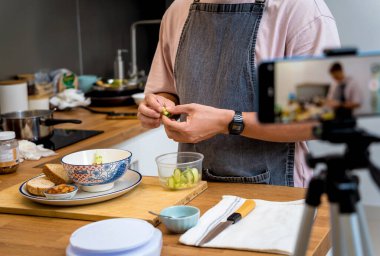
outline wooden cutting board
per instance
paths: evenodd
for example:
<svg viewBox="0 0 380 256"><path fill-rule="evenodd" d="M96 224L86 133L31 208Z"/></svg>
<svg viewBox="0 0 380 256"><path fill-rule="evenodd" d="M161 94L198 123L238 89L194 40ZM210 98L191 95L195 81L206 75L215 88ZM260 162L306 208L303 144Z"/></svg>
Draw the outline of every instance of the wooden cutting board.
<svg viewBox="0 0 380 256"><path fill-rule="evenodd" d="M207 189L207 182L201 181L198 186L190 189L175 191L164 190L159 184L157 177L143 177L142 181L138 187L120 197L107 201L95 204L79 206L63 207L65 206L51 206L39 204L31 201L21 196L18 189L21 184L16 185L0 191L0 213L5 213L27 215L62 218L84 220L95 221L112 218L128 217L142 219L150 222L155 226L159 224L158 218L148 213L149 210L156 212L160 212L163 208L174 205L186 204Z"/></svg>

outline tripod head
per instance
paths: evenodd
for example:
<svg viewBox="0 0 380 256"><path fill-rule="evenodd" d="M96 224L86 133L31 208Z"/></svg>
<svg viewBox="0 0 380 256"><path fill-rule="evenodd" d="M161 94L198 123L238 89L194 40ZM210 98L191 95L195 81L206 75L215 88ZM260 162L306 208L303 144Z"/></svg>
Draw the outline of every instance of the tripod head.
<svg viewBox="0 0 380 256"><path fill-rule="evenodd" d="M344 154L340 156L336 155L314 158L310 154L307 159L309 166L314 167L319 163L324 163L330 166L329 170L335 170L340 173L335 174L334 176L339 176L346 175L348 171L364 168L369 169L371 175L379 188L380 186L380 169L376 167L374 163L372 163L369 157L370 156L368 148L373 143L380 142L380 137L375 136L356 126L356 120L352 114L352 110L340 107L335 110L335 119L326 121L322 121L320 125L314 127L313 132L314 136L321 140L336 144L346 144L346 149Z"/></svg>

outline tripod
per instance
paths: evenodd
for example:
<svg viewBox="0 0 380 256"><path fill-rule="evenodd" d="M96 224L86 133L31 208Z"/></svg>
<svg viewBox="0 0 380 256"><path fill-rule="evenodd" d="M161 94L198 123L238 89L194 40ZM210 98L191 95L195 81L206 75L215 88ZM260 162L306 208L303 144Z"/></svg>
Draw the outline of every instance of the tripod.
<svg viewBox="0 0 380 256"><path fill-rule="evenodd" d="M321 203L321 198L323 194L327 194L330 207L330 220L332 232L332 248L334 256L373 256L374 254L365 217L364 208L360 201L360 197L358 189L359 181L358 177L349 172L354 169L365 168L369 168L374 180L379 184L379 175L380 171L370 162L368 148L372 142L380 142L380 138L375 137L360 129L356 128L356 121L348 115L338 115L344 117L336 120L323 122L322 126L314 128L314 133L318 138L335 143L345 143L347 146L344 155L334 155L318 158L308 157L308 164L313 168L320 163L326 164L327 168L321 172L310 181L309 188L306 195L306 204L303 215L295 251L295 256L302 256L306 255L309 240L315 215L318 207Z"/></svg>

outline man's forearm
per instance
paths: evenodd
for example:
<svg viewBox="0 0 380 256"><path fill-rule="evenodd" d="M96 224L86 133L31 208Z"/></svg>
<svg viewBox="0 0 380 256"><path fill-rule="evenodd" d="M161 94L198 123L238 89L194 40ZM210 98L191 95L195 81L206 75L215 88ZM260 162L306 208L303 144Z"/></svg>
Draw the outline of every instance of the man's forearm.
<svg viewBox="0 0 380 256"><path fill-rule="evenodd" d="M288 124L260 124L257 119L257 114L252 112L244 112L243 115L245 126L242 136L261 140L277 142L291 142L304 141L314 139L313 135L312 130L316 123Z"/></svg>
<svg viewBox="0 0 380 256"><path fill-rule="evenodd" d="M253 112L244 112L243 117L245 126L244 130L241 135L250 138L262 140L266 141L279 142L291 142L304 141L308 140L315 139L312 133L312 128L318 123L312 122L308 123L290 124L260 124L257 119L257 114ZM225 127L224 133L228 133L228 125L233 118L233 111L229 110L223 110L219 116L223 120L219 123Z"/></svg>

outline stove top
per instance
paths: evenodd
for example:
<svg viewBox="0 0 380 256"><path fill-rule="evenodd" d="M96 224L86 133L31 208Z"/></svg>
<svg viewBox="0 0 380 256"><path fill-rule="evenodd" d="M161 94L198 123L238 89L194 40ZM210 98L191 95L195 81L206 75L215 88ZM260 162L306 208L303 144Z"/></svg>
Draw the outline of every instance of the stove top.
<svg viewBox="0 0 380 256"><path fill-rule="evenodd" d="M97 135L103 133L103 131L91 130L86 130L64 129L54 129L54 132L52 137L46 140L43 140L36 143L37 144L43 144L45 148L48 148L53 150L57 150L64 147L71 145L75 143L86 139Z"/></svg>

